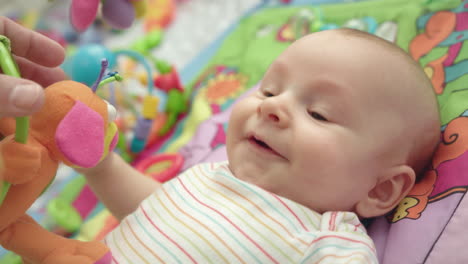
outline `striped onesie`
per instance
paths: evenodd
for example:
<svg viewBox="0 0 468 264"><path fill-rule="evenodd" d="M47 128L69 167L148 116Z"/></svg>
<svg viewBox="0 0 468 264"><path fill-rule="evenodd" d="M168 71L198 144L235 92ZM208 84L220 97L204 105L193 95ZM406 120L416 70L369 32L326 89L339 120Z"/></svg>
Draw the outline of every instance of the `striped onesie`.
<svg viewBox="0 0 468 264"><path fill-rule="evenodd" d="M144 201L134 213L126 217L119 226L104 239L113 254L113 264L134 263L264 263L377 263L376 250L372 241L354 213L346 212L327 212L321 215L297 203L264 190L256 186L235 178L230 171L227 162L197 165L165 184Z"/></svg>

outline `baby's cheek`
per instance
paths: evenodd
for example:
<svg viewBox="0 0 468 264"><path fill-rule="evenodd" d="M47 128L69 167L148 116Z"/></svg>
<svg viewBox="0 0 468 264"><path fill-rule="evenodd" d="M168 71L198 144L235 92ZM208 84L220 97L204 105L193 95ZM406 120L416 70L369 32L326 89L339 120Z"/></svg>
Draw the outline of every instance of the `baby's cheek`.
<svg viewBox="0 0 468 264"><path fill-rule="evenodd" d="M299 151L301 159L302 166L309 171L314 172L320 175L337 175L346 174L355 169L355 158L357 154L355 149L349 145L341 141L337 138L324 136L321 137L317 135L317 137L309 139L306 143L296 142L295 144Z"/></svg>
<svg viewBox="0 0 468 264"><path fill-rule="evenodd" d="M320 132L314 136L309 136L305 139L295 142L295 147L299 149L300 152L302 152L302 156L307 157L312 157L315 159L320 159L324 161L328 160L332 158L335 160L342 156L343 151L346 151L343 145L339 143L337 139L326 135L327 132Z"/></svg>

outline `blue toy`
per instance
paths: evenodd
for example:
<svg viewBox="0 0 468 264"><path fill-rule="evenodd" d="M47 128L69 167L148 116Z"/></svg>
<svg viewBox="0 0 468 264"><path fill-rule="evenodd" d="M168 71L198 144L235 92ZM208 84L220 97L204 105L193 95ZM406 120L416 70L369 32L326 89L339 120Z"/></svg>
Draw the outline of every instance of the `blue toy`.
<svg viewBox="0 0 468 264"><path fill-rule="evenodd" d="M109 63L109 68L113 68L116 63L116 58L115 54L103 46L98 44L88 44L80 47L76 52L73 57L70 65L71 69L71 76L74 81L81 82L89 86L91 86L98 77L101 66L101 59L106 58Z"/></svg>

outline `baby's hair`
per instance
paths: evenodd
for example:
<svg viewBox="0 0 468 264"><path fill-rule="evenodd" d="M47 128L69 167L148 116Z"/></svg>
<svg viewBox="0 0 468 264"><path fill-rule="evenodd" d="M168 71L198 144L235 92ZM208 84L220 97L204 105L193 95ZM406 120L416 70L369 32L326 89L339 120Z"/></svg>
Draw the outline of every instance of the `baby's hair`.
<svg viewBox="0 0 468 264"><path fill-rule="evenodd" d="M418 94L419 98L418 103L425 110L421 112L425 115L417 118L425 120L424 124L417 128L417 131L413 131L414 141L407 160L408 164L412 167L416 174L416 182L421 180L426 170L431 168L431 160L440 140L440 118L438 110L439 108L435 93L431 82L419 64L404 50L391 42L377 36L363 31L347 28L335 29L341 35L355 37L371 41L383 47L390 52L400 57L407 62L418 84L414 89L419 89Z"/></svg>

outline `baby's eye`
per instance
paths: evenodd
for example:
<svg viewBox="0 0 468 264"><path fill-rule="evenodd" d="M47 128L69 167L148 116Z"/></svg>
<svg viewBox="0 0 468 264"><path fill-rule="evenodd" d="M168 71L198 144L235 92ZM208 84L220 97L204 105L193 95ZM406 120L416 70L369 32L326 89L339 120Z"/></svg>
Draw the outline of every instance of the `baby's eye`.
<svg viewBox="0 0 468 264"><path fill-rule="evenodd" d="M319 121L329 122L327 121L329 120L322 115L321 114L314 111L308 111L309 115L313 118Z"/></svg>

